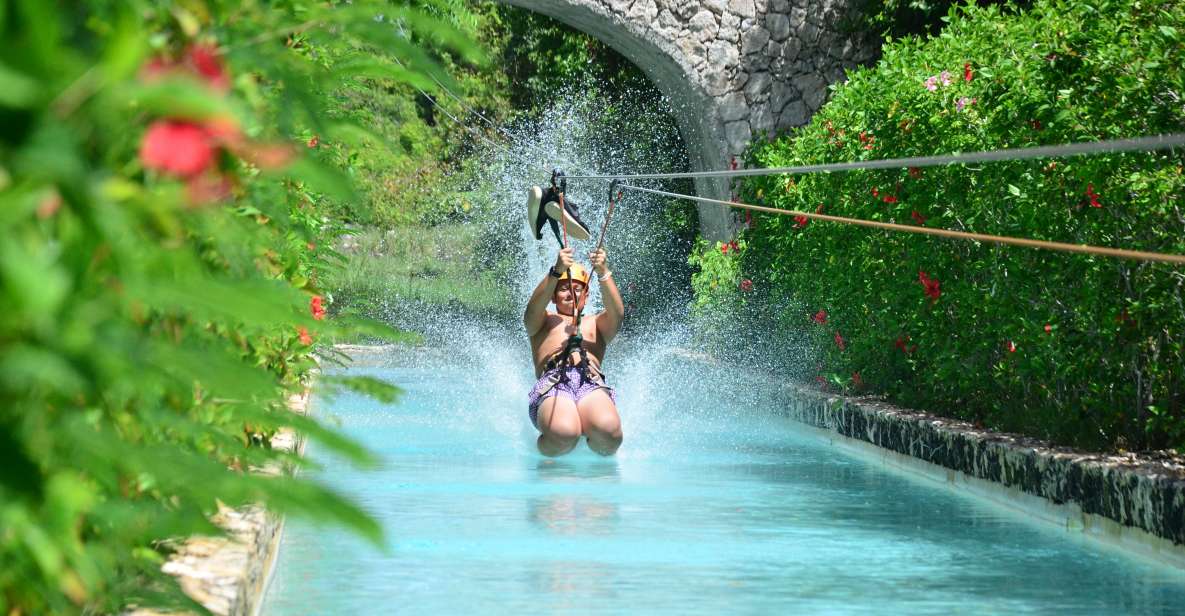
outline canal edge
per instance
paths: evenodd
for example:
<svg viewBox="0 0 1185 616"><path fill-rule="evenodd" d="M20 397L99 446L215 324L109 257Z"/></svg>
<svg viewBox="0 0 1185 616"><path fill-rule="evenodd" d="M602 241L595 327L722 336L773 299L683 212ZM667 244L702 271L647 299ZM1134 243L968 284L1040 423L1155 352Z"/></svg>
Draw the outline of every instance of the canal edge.
<svg viewBox="0 0 1185 616"><path fill-rule="evenodd" d="M1133 454L1099 454L1052 446L1036 439L977 428L971 424L895 407L878 400L831 395L783 383L779 411L837 447L862 456L874 458L884 466L937 482L1099 543L1185 572L1185 473L1175 472L1159 461ZM1164 467L1164 472L1156 472L1157 465Z"/></svg>

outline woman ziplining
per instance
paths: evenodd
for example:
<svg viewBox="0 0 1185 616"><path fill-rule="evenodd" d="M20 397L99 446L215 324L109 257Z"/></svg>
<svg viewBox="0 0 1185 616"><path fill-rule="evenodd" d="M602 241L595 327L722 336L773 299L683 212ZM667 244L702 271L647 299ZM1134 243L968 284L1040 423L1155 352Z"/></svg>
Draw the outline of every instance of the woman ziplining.
<svg viewBox="0 0 1185 616"><path fill-rule="evenodd" d="M611 187L609 205L596 248L589 255L590 268L597 274L605 310L584 320L583 311L591 278L590 272L575 261L569 238L589 239L589 230L579 217L576 206L566 199L564 174L556 170L547 192L536 186L528 190L528 222L532 225L536 239L542 239L542 226L549 223L560 245L555 263L533 291L525 309L524 322L531 345L537 382L528 395L530 420L540 432L537 444L540 452L548 456L558 456L572 451L582 435L586 437L590 448L601 455L613 455L621 444L623 435L614 392L606 383L600 368L607 346L620 329L624 313L624 305L609 269L603 243L616 200L621 197L615 181ZM556 313L546 310L550 302L556 305Z"/></svg>

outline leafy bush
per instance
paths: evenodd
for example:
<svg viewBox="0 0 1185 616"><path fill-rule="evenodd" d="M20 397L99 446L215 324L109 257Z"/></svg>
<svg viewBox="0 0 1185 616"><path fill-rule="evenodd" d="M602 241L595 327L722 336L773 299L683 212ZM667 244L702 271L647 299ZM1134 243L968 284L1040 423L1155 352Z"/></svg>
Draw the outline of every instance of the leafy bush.
<svg viewBox="0 0 1185 616"><path fill-rule="evenodd" d="M348 5L288 3L97 1L83 5L16 0L0 4L0 174L0 411L0 613L114 613L129 605L188 605L173 581L159 571L170 538L217 531L207 519L217 506L261 502L274 510L332 520L377 541L382 530L363 511L322 486L299 478L250 474L247 468L301 462L263 445L279 425L292 425L356 460L366 463L370 455L311 420L285 411L285 396L305 386L317 343L361 329L377 334L391 333L379 325L325 318L327 307L318 281L331 265L333 226L323 213L358 201L346 175L314 140L356 144L366 132L335 117L319 90L363 78L399 83L438 69L396 26L463 52L469 47L455 31L420 13L382 3L356 1ZM358 61L362 50L380 45L405 53L407 70ZM389 399L394 390L370 379L340 382Z"/></svg>
<svg viewBox="0 0 1185 616"><path fill-rule="evenodd" d="M814 334L822 368L817 375L861 393L880 392L900 403L1088 447L1185 447L1185 279L1181 267L923 237L779 216L758 216L747 234L744 269L767 297L791 297L804 307L792 319ZM1185 5L1175 1L1093 0L1041 0L1026 12L993 6L955 8L938 38L891 41L877 67L853 73L806 128L790 136L754 145L750 165L773 166L1010 148L1176 132L1185 129ZM799 210L978 232L1185 254L1185 175L1180 151L914 169L759 178L744 183L743 200Z"/></svg>

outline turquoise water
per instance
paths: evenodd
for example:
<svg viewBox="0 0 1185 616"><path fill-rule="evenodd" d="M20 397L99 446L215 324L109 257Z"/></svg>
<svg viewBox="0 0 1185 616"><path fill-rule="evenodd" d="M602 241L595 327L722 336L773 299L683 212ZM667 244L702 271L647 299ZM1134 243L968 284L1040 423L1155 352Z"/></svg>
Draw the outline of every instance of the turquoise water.
<svg viewBox="0 0 1185 616"><path fill-rule="evenodd" d="M323 465L311 475L353 497L386 527L385 551L336 530L289 521L263 611L269 615L387 613L407 614L826 613L1067 613L1181 613L1185 602L1185 573L1136 559L935 484L891 471L831 446L775 414L776 402L737 373L707 368L667 354L634 353L629 360L607 361L611 383L618 387L627 440L616 458L599 458L583 445L571 456L551 461L536 454L524 402L530 383L524 346L457 366L458 355L432 351L396 354L351 371L389 378L408 390L401 404L389 406L351 395L315 401L317 414L339 418L343 430L378 453L385 462L380 470L361 471L310 446L307 454Z"/></svg>

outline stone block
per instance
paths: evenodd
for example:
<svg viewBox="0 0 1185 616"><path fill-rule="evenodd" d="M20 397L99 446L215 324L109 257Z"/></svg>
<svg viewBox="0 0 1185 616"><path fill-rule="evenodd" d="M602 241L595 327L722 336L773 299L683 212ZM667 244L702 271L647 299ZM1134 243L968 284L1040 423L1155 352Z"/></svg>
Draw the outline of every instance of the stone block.
<svg viewBox="0 0 1185 616"><path fill-rule="evenodd" d="M756 8L753 0L729 0L729 4L728 7L730 11L744 17L756 17Z"/></svg>
<svg viewBox="0 0 1185 616"><path fill-rule="evenodd" d="M746 71L740 68L732 78L731 83L731 90L736 91L740 91L745 85L751 75Z"/></svg>
<svg viewBox="0 0 1185 616"><path fill-rule="evenodd" d="M751 129L754 134L764 131L772 130L775 128L772 114L768 105L760 104L754 106L751 111L749 121Z"/></svg>
<svg viewBox="0 0 1185 616"><path fill-rule="evenodd" d="M783 13L787 12L790 6L788 0L771 0L769 7L770 12L774 12Z"/></svg>
<svg viewBox="0 0 1185 616"><path fill-rule="evenodd" d="M713 97L717 97L726 94L729 90L729 82L727 70L713 70L706 73L703 78L703 86L706 94Z"/></svg>
<svg viewBox="0 0 1185 616"><path fill-rule="evenodd" d="M741 38L741 53L747 55L763 51L770 38L770 32L763 27L757 26L742 33Z"/></svg>
<svg viewBox="0 0 1185 616"><path fill-rule="evenodd" d="M795 7L797 8L792 9L790 13L789 20L791 28L796 31L800 30L805 23L807 14L805 8Z"/></svg>
<svg viewBox="0 0 1185 616"><path fill-rule="evenodd" d="M715 41L709 45L707 56L708 62L719 72L737 65L739 60L739 54L736 46L722 41Z"/></svg>
<svg viewBox="0 0 1185 616"><path fill-rule="evenodd" d="M697 13L690 21L688 27L690 33L702 42L706 42L712 39L716 38L718 28L716 18L714 14L708 10L704 9Z"/></svg>
<svg viewBox="0 0 1185 616"><path fill-rule="evenodd" d="M810 115L805 104L802 100L793 100L780 113L777 126L778 128L797 127L805 125L808 121Z"/></svg>
<svg viewBox="0 0 1185 616"><path fill-rule="evenodd" d="M633 5L627 15L628 19L640 24L649 24L653 22L658 14L658 7L653 0L637 0Z"/></svg>
<svg viewBox="0 0 1185 616"><path fill-rule="evenodd" d="M776 41L781 41L786 39L790 33L790 24L789 19L785 14L771 13L766 16L765 22L771 38Z"/></svg>
<svg viewBox="0 0 1185 616"><path fill-rule="evenodd" d="M677 32L681 27L681 22L677 16L669 10L662 10L659 15L657 21L658 26L661 31L670 32ZM672 36L670 38L674 39L676 37Z"/></svg>
<svg viewBox="0 0 1185 616"><path fill-rule="evenodd" d="M757 72L751 76L744 90L746 96L749 101L753 102L765 97L768 93L771 80L769 72Z"/></svg>
<svg viewBox="0 0 1185 616"><path fill-rule="evenodd" d="M790 101L801 100L801 93L788 82L779 80L774 82L770 88L769 108L775 113L780 113Z"/></svg>
<svg viewBox="0 0 1185 616"><path fill-rule="evenodd" d="M716 14L723 14L728 5L728 0L703 0L701 4Z"/></svg>
<svg viewBox="0 0 1185 616"><path fill-rule="evenodd" d="M746 98L741 92L734 92L720 99L717 106L718 114L722 122L727 123L745 119L749 117L750 111Z"/></svg>
<svg viewBox="0 0 1185 616"><path fill-rule="evenodd" d="M725 136L730 152L735 153L743 152L749 141L751 136L751 129L748 121L741 120L725 124Z"/></svg>

